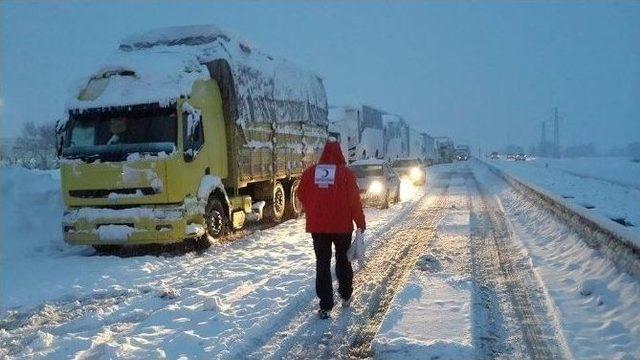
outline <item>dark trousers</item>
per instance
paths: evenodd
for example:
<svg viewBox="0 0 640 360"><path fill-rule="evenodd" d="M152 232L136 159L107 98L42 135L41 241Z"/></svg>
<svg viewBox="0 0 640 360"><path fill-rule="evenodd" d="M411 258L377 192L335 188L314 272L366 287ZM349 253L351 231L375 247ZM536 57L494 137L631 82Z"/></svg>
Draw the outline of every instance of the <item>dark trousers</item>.
<svg viewBox="0 0 640 360"><path fill-rule="evenodd" d="M349 299L352 293L353 271L350 262L347 257L347 252L351 243L351 233L339 234L312 233L315 254L316 256L316 293L320 300L320 308L324 310L331 310L334 305L332 280L330 267L332 251L332 244L335 244L336 256L336 274L339 284L338 291L342 299Z"/></svg>

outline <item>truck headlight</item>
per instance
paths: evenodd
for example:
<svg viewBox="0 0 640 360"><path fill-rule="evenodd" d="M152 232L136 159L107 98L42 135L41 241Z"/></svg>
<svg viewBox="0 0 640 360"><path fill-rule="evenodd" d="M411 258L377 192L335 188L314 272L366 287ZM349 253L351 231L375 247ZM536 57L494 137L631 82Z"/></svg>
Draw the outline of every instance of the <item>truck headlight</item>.
<svg viewBox="0 0 640 360"><path fill-rule="evenodd" d="M372 194L377 195L382 193L384 189L384 185L379 181L374 181L369 185L368 190L368 192Z"/></svg>
<svg viewBox="0 0 640 360"><path fill-rule="evenodd" d="M415 167L411 169L410 174L411 179L415 181L420 180L422 177L422 173L418 167Z"/></svg>

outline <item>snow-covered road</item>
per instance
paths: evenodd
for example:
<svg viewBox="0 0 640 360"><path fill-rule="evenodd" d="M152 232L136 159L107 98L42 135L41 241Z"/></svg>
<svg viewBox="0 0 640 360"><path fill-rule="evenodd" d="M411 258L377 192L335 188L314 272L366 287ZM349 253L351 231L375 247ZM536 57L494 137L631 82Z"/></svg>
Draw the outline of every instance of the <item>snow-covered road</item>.
<svg viewBox="0 0 640 360"><path fill-rule="evenodd" d="M203 253L169 257L135 257L93 256L92 250L70 248L57 243L59 235L34 233L52 228L59 219L59 200L36 205L35 210L50 213L30 231L25 209L12 209L25 199L52 197L56 177L11 169L2 176L3 213L21 214L11 223L2 223L2 304L0 318L0 358L334 358L347 357L420 358L575 358L632 359L640 356L640 282L615 266L569 225L504 182L479 162L470 161L429 168L429 182L424 189L405 188L403 201L387 210L367 210L367 266L356 271L354 296L351 308L335 308L329 321L321 321L315 316L314 261L310 237L304 233L304 220L289 221L270 229L253 232L231 243L216 245Z"/></svg>

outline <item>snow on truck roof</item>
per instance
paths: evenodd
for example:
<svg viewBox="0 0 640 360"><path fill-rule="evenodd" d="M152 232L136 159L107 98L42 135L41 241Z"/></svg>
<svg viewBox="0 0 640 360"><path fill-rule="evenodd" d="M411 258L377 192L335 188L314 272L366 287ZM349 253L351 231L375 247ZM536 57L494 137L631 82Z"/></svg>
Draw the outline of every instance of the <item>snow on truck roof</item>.
<svg viewBox="0 0 640 360"><path fill-rule="evenodd" d="M420 158L418 157L400 157L402 158L397 158L391 159L394 161L420 161Z"/></svg>
<svg viewBox="0 0 640 360"><path fill-rule="evenodd" d="M366 165L382 165L386 163L388 161L381 159L361 159L363 160L358 160L351 163L349 166Z"/></svg>
<svg viewBox="0 0 640 360"><path fill-rule="evenodd" d="M157 102L163 105L170 103L180 96L189 94L195 81L210 79L209 73L206 67L200 64L194 55L178 53L158 53L144 52L126 53L118 52L110 57L91 78L84 79L80 87L67 102L67 109L82 110L93 108L106 108L116 106L125 106Z"/></svg>
<svg viewBox="0 0 640 360"><path fill-rule="evenodd" d="M139 34L130 35L122 39L120 45L120 50L129 51L136 49L147 48L158 46L188 45L188 46L208 44L218 40L220 38L228 42L232 38L245 42L236 35L232 35L228 32L214 25L194 25L190 26L178 26L158 28Z"/></svg>
<svg viewBox="0 0 640 360"><path fill-rule="evenodd" d="M404 120L399 115L393 114L383 114L382 117L384 124L387 125L390 123L404 123Z"/></svg>
<svg viewBox="0 0 640 360"><path fill-rule="evenodd" d="M158 102L162 104L188 94L195 80L214 78L233 88L237 124L242 126L254 122L312 122L322 125L327 125L327 101L323 83L319 76L281 58L268 55L250 46L246 41L213 25L197 25L160 28L124 38L121 42L118 50L100 70L84 81L67 103L67 110L80 110ZM91 82L103 78L91 88ZM227 66L218 62L227 62Z"/></svg>

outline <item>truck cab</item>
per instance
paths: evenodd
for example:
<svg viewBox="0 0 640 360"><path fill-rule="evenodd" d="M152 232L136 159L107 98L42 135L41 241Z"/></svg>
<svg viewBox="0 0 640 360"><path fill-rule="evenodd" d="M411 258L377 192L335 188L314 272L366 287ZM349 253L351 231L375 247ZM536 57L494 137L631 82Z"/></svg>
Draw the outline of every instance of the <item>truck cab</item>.
<svg viewBox="0 0 640 360"><path fill-rule="evenodd" d="M108 245L163 244L179 242L189 238L201 239L208 244L208 239L224 236L230 230L242 228L246 220L260 220L265 217L274 222L298 216L302 210L296 198L297 185L303 170L317 160L328 135L326 94L320 78L285 61L265 54L214 26L167 27L124 39L115 55L82 85L67 103L67 118L58 125L62 191L66 207L62 224L64 241L76 245L92 245L98 248Z"/></svg>
<svg viewBox="0 0 640 360"><path fill-rule="evenodd" d="M72 112L63 131L61 178L63 186L63 196L67 209L64 216L63 228L64 240L72 244L165 243L181 241L186 237L202 236L205 232L205 225L213 227L211 234L217 236L222 230L221 224L205 224L204 215L198 200L198 190L209 185L202 184L206 175L219 182L228 176L227 148L220 92L215 80L195 81L189 99L176 99L166 106L155 103L105 109L86 109ZM224 187L218 187L220 198L226 198Z"/></svg>

